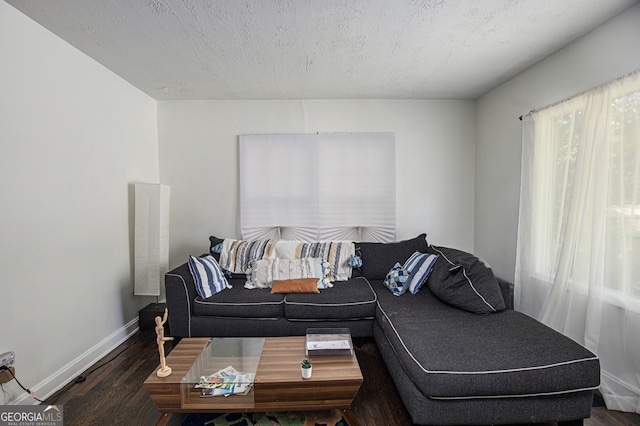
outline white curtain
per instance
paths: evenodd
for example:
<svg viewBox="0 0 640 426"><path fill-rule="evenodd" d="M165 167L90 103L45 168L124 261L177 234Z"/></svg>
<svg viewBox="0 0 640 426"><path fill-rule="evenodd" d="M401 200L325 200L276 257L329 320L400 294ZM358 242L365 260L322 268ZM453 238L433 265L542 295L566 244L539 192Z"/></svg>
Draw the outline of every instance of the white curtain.
<svg viewBox="0 0 640 426"><path fill-rule="evenodd" d="M516 307L584 345L601 358L601 391L608 409L640 413L640 74L636 73L556 105L532 114L524 119L521 193L515 281Z"/></svg>
<svg viewBox="0 0 640 426"><path fill-rule="evenodd" d="M395 138L393 133L320 133L304 134L240 135L240 200L241 234L243 239L276 238L304 241L393 241L395 237L396 214L395 181Z"/></svg>

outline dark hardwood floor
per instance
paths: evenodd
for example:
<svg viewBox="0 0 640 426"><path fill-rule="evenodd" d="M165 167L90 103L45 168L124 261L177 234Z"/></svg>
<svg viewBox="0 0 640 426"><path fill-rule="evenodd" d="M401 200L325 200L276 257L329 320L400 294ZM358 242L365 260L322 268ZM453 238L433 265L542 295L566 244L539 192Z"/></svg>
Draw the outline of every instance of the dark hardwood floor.
<svg viewBox="0 0 640 426"><path fill-rule="evenodd" d="M155 370L159 363L154 330L140 331L82 374L87 379L79 383L71 383L45 401L46 404L61 404L64 408L65 426L113 425L138 426L154 425L161 415L147 393L142 386L143 381ZM373 342L364 341L359 343L357 354L364 377L364 383L352 405L352 413L362 426L413 426L410 419ZM610 411L603 408L594 408L590 419L585 420L585 426L629 426L640 425L640 415ZM164 348L169 352L172 345L168 341Z"/></svg>

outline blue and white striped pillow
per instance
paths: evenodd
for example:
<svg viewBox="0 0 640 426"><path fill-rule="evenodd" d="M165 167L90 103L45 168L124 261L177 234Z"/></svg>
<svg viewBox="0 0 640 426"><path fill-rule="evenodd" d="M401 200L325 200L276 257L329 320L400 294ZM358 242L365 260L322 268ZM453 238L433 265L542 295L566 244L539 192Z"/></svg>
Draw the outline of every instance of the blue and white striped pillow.
<svg viewBox="0 0 640 426"><path fill-rule="evenodd" d="M190 256L188 262L189 268L195 282L196 290L201 298L206 299L230 286L218 264L213 256L208 255L203 257L198 257Z"/></svg>
<svg viewBox="0 0 640 426"><path fill-rule="evenodd" d="M426 254L415 251L402 267L408 271L409 271L410 275L406 285L410 293L415 294L419 291L420 287L425 283L439 255L431 254Z"/></svg>

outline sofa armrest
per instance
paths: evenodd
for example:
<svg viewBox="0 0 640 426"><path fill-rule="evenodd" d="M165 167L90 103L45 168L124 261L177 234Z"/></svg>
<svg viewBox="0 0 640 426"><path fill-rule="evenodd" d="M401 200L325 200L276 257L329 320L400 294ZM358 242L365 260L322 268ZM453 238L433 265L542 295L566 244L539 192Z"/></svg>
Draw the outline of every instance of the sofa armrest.
<svg viewBox="0 0 640 426"><path fill-rule="evenodd" d="M510 282L502 279L496 276L496 278L500 286L504 301L507 309L514 310L514 285Z"/></svg>
<svg viewBox="0 0 640 426"><path fill-rule="evenodd" d="M195 284L187 263L185 263L170 271L165 274L165 282L166 300L168 311L168 319L171 335L177 337L191 337L191 318L193 310L193 302L197 295Z"/></svg>

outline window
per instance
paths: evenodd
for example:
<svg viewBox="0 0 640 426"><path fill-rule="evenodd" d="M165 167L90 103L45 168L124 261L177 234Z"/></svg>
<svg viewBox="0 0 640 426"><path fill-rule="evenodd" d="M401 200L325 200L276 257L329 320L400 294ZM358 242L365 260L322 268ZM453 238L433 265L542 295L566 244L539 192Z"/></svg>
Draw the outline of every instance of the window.
<svg viewBox="0 0 640 426"><path fill-rule="evenodd" d="M277 238L307 241L349 240L354 241L392 241L395 237L395 139L393 133L321 133L317 134L240 135L240 206L242 239Z"/></svg>
<svg viewBox="0 0 640 426"><path fill-rule="evenodd" d="M611 124L612 128L610 158L611 185L619 187L609 192L607 224L606 234L607 240L605 251L607 253L606 274L611 278L608 283L608 287L640 298L640 90L614 98L611 103L612 117Z"/></svg>
<svg viewBox="0 0 640 426"><path fill-rule="evenodd" d="M601 86L562 103L534 113L524 121L521 192L515 278L516 308L532 316L584 345L599 356L602 370L600 390L609 409L634 412L640 404L640 377L637 373L638 337L640 333L640 72L606 85Z"/></svg>
<svg viewBox="0 0 640 426"><path fill-rule="evenodd" d="M530 196L530 203L522 199L531 212L523 212L531 231L523 230L528 235L531 273L544 282L551 283L556 279L563 250L571 255L575 264L590 265L598 244L604 253L602 273L608 278L604 284L606 288L640 297L640 235L640 88L614 89L605 100L587 101L585 95L537 113L524 127L534 141L530 147L522 147L531 162L528 176L523 175L523 194ZM571 286L587 286L589 269L576 268L572 271ZM602 239L597 239L596 232L602 232Z"/></svg>

